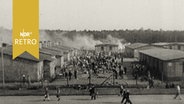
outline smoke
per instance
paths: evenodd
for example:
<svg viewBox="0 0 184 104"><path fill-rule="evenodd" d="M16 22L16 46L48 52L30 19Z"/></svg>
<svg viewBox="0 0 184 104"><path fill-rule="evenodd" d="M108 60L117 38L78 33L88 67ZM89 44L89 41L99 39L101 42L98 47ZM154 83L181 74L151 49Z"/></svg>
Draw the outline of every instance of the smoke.
<svg viewBox="0 0 184 104"><path fill-rule="evenodd" d="M122 43L125 43L127 41L123 39L120 39L116 38L109 34L106 39L102 40L104 41L104 43L117 44L119 49L124 49L125 47L126 46Z"/></svg>
<svg viewBox="0 0 184 104"><path fill-rule="evenodd" d="M45 31L41 31L40 34L40 38L41 36L40 40L43 41L49 41L47 40L55 42L62 42L60 43L64 46L72 47L80 49L82 48L87 49L92 49L96 48L94 47L96 44L100 44L103 43L99 40L95 40L93 36L94 35L88 35L90 34L83 35L78 33L76 34L72 34L70 38L70 36L67 36L71 34L67 32L49 32L49 33Z"/></svg>
<svg viewBox="0 0 184 104"><path fill-rule="evenodd" d="M75 32L71 33L73 32L58 32L54 31L56 32L50 31L52 32L41 31L40 34L40 40L44 41L47 40L58 42L61 42L63 46L65 46L72 47L80 49L82 48L87 49L94 49L95 47L95 45L104 43L117 44L119 49L124 49L125 47L126 40L122 39L119 39L109 34L105 39L96 40L94 39L94 35L92 34L83 33Z"/></svg>
<svg viewBox="0 0 184 104"><path fill-rule="evenodd" d="M80 49L82 48L87 49L94 49L94 46L97 44L101 44L102 42L98 40L94 40L94 39L93 35L88 35L90 36L86 35L82 36L83 35L78 34L74 36L73 39L66 37L62 36L61 41L62 39L62 44L65 46L74 47Z"/></svg>
<svg viewBox="0 0 184 104"><path fill-rule="evenodd" d="M50 31L40 30L40 41L44 41L59 42L64 46L72 47L80 49L82 48L87 49L94 49L95 47L95 45L105 43L117 44L119 48L120 49L124 49L124 48L126 41L123 39L119 39L109 34L105 39L101 39L97 40L94 39L94 35L92 34L88 34L84 32L72 32L64 31L60 32L54 31ZM0 27L0 42L9 43L7 44L12 44L12 31L4 28L2 27Z"/></svg>
<svg viewBox="0 0 184 104"><path fill-rule="evenodd" d="M5 43L12 44L12 31L4 28L2 27L0 27L0 41L1 43Z"/></svg>

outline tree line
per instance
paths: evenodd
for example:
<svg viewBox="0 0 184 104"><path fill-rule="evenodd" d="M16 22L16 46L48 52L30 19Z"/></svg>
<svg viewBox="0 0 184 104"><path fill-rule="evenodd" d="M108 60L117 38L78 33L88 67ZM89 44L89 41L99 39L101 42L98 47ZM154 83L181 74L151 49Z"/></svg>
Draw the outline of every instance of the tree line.
<svg viewBox="0 0 184 104"><path fill-rule="evenodd" d="M63 35L71 39L79 35L84 36L85 35L94 36L92 37L96 40L101 40L107 38L108 35L112 35L110 36L120 39L125 39L127 43L128 42L134 43L137 42L147 43L162 42L184 42L184 31L171 31L157 30L153 30L149 29L145 30L141 29L137 30L131 30L125 29L127 30L103 30L99 31L95 30L86 30L80 31L72 30L74 31L57 30L47 30L45 31L51 34L54 32L60 34L58 33L66 32Z"/></svg>

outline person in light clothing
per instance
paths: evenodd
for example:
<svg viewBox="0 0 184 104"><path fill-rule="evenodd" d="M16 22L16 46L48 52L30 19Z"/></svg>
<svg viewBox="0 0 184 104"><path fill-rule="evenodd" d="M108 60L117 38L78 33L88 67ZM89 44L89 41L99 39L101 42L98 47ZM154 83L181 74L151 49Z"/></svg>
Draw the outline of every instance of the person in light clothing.
<svg viewBox="0 0 184 104"><path fill-rule="evenodd" d="M180 90L180 86L178 84L176 87L177 91L175 96L174 98L175 100L178 96L181 101Z"/></svg>

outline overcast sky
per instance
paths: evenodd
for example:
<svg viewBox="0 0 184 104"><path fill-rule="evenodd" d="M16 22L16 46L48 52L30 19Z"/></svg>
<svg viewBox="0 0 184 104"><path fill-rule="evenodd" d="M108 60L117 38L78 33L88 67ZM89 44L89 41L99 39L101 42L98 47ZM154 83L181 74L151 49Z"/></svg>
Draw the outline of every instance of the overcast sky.
<svg viewBox="0 0 184 104"><path fill-rule="evenodd" d="M109 30L118 29L138 29L142 27L146 29L150 28L155 30L159 29L168 30L184 30L184 0L40 0L40 29L53 29L72 30L76 29L77 30L85 30L83 29L92 30L106 30L111 29ZM12 0L0 0L0 27L3 27L11 29L12 27Z"/></svg>

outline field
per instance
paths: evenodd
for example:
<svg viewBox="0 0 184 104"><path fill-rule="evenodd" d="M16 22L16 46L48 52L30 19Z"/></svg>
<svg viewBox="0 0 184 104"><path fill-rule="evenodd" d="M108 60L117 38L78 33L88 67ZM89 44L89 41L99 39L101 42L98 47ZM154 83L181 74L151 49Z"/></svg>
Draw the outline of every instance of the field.
<svg viewBox="0 0 184 104"><path fill-rule="evenodd" d="M90 96L61 96L61 100L59 101L55 101L57 100L55 96L51 96L51 100L49 101L43 101L43 96L1 96L0 99L0 104L120 104L121 98L122 97L118 96L112 95L114 96L98 96L97 100L90 100ZM175 100L173 99L174 95L131 95L130 99L131 99L133 104L184 104L184 99L182 100ZM184 97L183 94L182 97Z"/></svg>

